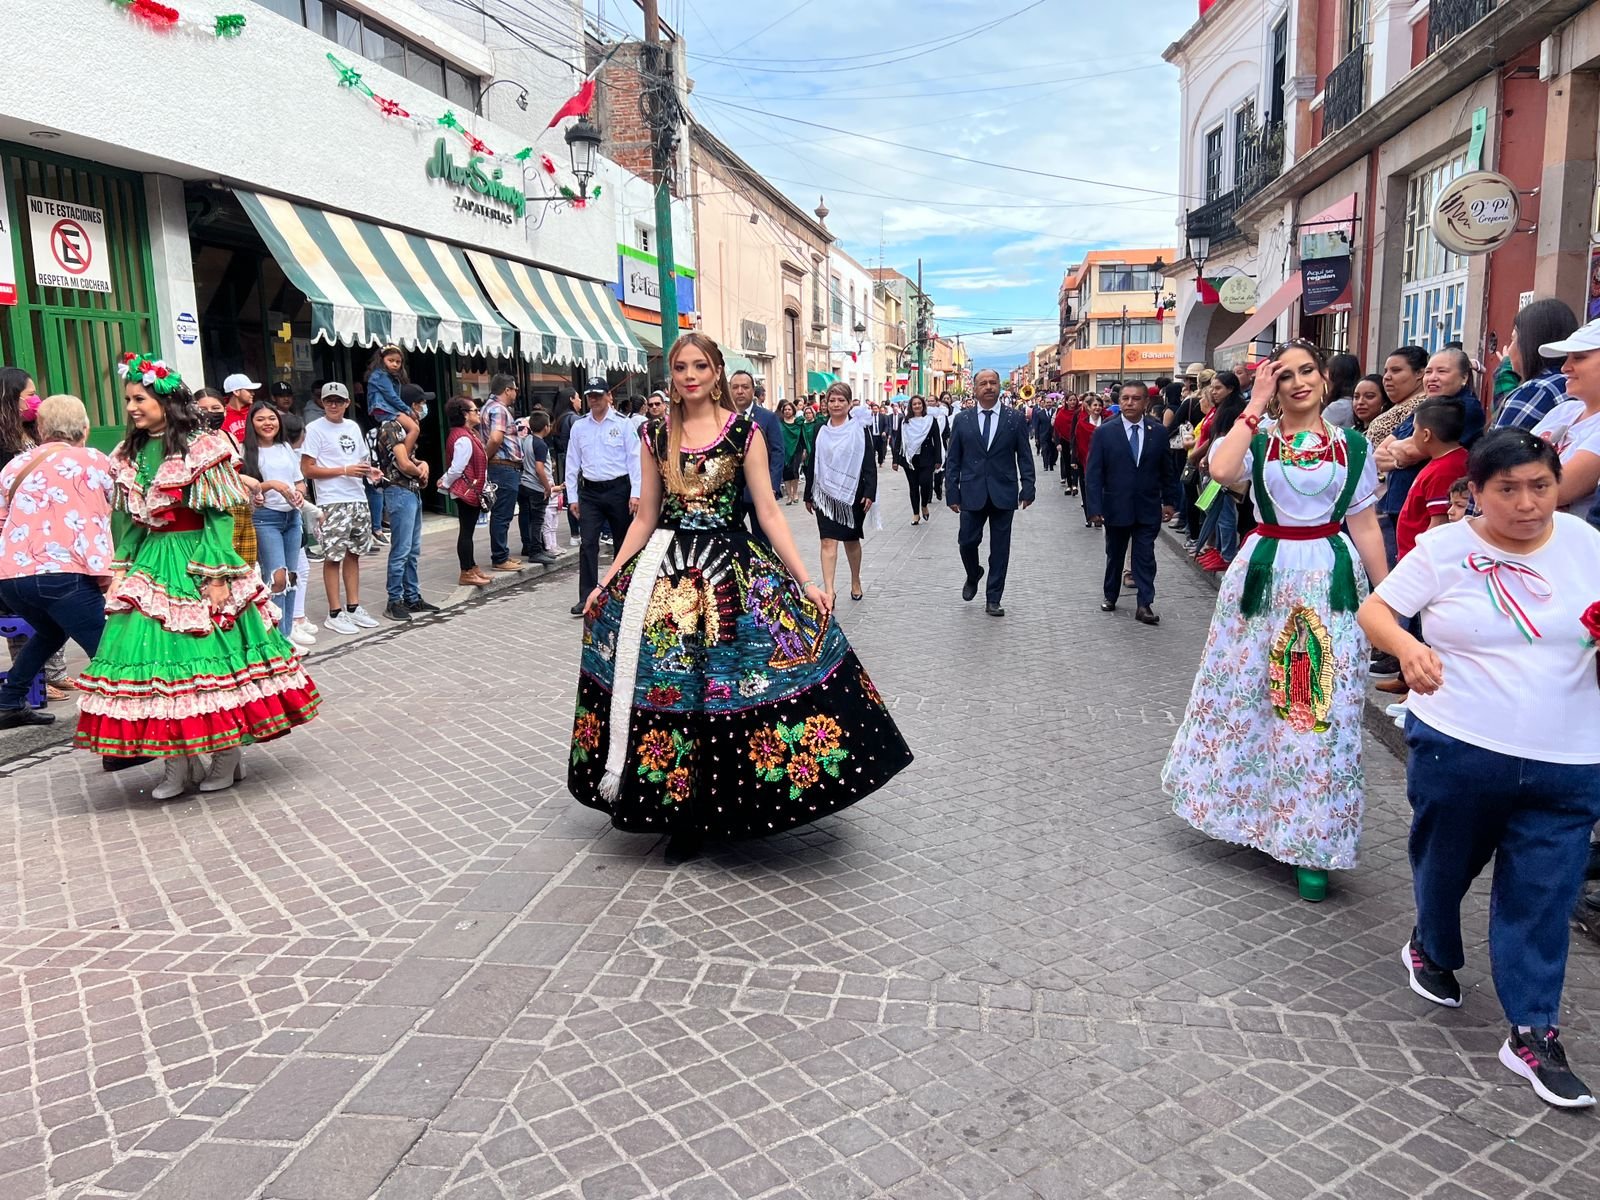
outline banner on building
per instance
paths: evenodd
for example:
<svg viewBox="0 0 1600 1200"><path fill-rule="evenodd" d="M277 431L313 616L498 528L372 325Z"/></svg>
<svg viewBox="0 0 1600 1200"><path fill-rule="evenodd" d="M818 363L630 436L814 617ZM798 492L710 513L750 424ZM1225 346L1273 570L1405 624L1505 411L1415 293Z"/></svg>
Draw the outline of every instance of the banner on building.
<svg viewBox="0 0 1600 1200"><path fill-rule="evenodd" d="M10 306L18 304L18 294L14 250L12 240L12 222L8 179L5 172L0 171L0 305Z"/></svg>
<svg viewBox="0 0 1600 1200"><path fill-rule="evenodd" d="M1352 195L1328 208L1300 226L1300 256L1302 284L1302 311L1307 316L1350 311L1352 304L1352 249L1356 196Z"/></svg>
<svg viewBox="0 0 1600 1200"><path fill-rule="evenodd" d="M26 198L36 281L40 286L72 289L108 294L113 290L105 229L105 215L103 209L32 196Z"/></svg>

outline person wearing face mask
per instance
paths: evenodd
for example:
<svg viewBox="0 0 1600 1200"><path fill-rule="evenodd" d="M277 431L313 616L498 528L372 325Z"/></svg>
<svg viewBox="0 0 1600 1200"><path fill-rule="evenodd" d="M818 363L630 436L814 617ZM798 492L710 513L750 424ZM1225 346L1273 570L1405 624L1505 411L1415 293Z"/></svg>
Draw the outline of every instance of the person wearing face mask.
<svg viewBox="0 0 1600 1200"><path fill-rule="evenodd" d="M225 397L216 388L204 387L195 393L195 404L198 410L202 429L220 433L234 451L233 464L236 470L242 469L243 459L243 439L248 431L248 411L245 420L236 426L241 431L237 437L230 431L231 411L225 404ZM235 506L231 513L234 519L234 551L247 563L257 563L259 550L255 529L253 505L247 500ZM248 477L246 487L252 489L259 488L259 481Z"/></svg>

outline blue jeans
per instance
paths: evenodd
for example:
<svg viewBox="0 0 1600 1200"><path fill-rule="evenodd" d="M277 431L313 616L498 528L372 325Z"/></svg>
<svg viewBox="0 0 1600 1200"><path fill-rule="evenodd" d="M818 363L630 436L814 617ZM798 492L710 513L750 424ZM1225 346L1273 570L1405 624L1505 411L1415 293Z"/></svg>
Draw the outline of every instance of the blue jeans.
<svg viewBox="0 0 1600 1200"><path fill-rule="evenodd" d="M1494 858L1489 920L1489 942L1493 980L1507 1019L1516 1025L1560 1026L1560 1003L1569 943L1568 919L1582 887L1592 826L1600 819L1600 764L1561 764L1509 756L1445 735L1412 715L1407 716L1408 796L1414 813L1409 844L1417 912L1417 935L1426 956L1445 969L1457 970L1465 963L1460 927L1460 904L1477 875Z"/></svg>
<svg viewBox="0 0 1600 1200"><path fill-rule="evenodd" d="M498 565L510 559L509 534L516 505L522 472L520 467L491 465L488 469L488 480L498 487L490 517L490 556L492 565Z"/></svg>
<svg viewBox="0 0 1600 1200"><path fill-rule="evenodd" d="M368 482L365 486L371 517L373 533L377 533L382 530L385 505L385 497L386 487L377 487Z"/></svg>
<svg viewBox="0 0 1600 1200"><path fill-rule="evenodd" d="M391 603L403 603L421 599L418 571L421 546L422 513L419 493L404 487L391 485L387 490L386 503L389 515L391 540L387 563L387 595Z"/></svg>
<svg viewBox="0 0 1600 1200"><path fill-rule="evenodd" d="M30 685L52 655L63 648L70 637L91 657L96 654L105 623L104 597L95 579L74 571L0 580L0 603L27 622L36 631L17 654L0 689L0 710L23 709Z"/></svg>
<svg viewBox="0 0 1600 1200"><path fill-rule="evenodd" d="M297 578L298 565L301 552L302 515L299 510L282 511L264 507L253 510L252 515L257 537L258 560L263 578L281 610L280 631L287 637L292 630L297 588L306 586L307 581ZM286 578L282 588L274 587L274 576L281 568Z"/></svg>
<svg viewBox="0 0 1600 1200"><path fill-rule="evenodd" d="M1231 563L1238 551L1238 515L1235 498L1225 488L1214 498L1202 524L1197 540L1197 549L1203 550L1208 541L1214 541L1217 550L1226 562Z"/></svg>

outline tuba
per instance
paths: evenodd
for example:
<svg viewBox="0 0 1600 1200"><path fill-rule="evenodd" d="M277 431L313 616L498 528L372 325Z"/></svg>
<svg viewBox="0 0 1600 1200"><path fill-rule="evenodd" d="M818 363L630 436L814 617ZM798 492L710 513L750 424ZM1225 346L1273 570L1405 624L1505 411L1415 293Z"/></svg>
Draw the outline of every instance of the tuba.
<svg viewBox="0 0 1600 1200"><path fill-rule="evenodd" d="M1032 402L1037 394L1036 387L1031 381L1022 385L1019 391L1019 396L1022 401L1027 402Z"/></svg>

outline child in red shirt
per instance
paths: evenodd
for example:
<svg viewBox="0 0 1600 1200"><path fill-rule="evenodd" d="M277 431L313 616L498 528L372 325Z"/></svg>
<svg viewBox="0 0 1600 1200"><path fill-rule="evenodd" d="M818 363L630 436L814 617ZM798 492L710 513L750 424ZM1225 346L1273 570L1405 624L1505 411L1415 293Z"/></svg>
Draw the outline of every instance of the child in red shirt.
<svg viewBox="0 0 1600 1200"><path fill-rule="evenodd" d="M1431 459L1414 480L1396 523L1397 554L1401 559L1414 547L1417 537L1431 527L1446 523L1450 509L1452 486L1466 473L1468 452L1460 443L1465 427L1465 407L1458 399L1436 399L1425 402L1414 413L1414 443Z"/></svg>

